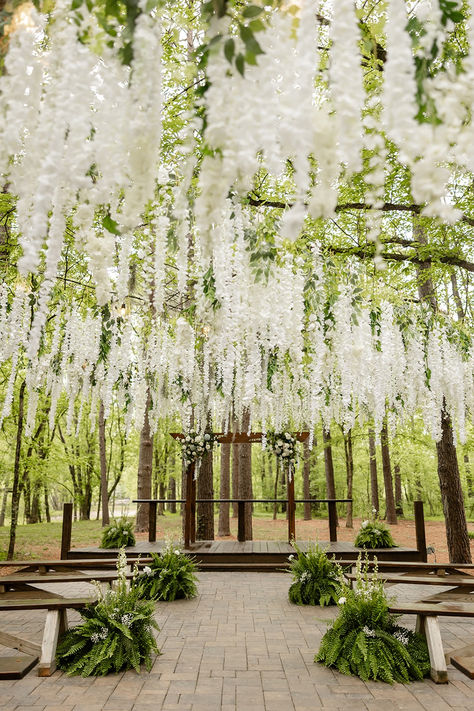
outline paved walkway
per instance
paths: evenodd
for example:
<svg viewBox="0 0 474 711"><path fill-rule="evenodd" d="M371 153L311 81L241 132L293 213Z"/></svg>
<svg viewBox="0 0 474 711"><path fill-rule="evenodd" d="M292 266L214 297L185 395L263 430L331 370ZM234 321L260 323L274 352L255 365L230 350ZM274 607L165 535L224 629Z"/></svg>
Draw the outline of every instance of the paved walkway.
<svg viewBox="0 0 474 711"><path fill-rule="evenodd" d="M328 622L335 614L334 609L293 606L286 600L290 577L280 573L204 573L200 576L199 597L194 600L158 604L156 616L161 629L158 642L163 654L156 659L152 672L139 675L132 671L99 679L68 677L58 671L51 678L39 679L33 670L22 681L0 681L0 710L5 711L247 711L314 711L321 709L348 711L389 711L401 709L408 711L474 711L474 682L453 668L449 668L451 684L438 686L428 680L405 686L362 681L357 678L347 677L314 663L313 658ZM0 628L40 640L44 613L2 613L0 617ZM446 650L473 642L474 624L463 620L449 619L441 625ZM398 586L390 590L405 597L417 598L421 591L413 586ZM84 593L86 589L68 584L61 591L72 596ZM414 618L407 617L407 625L413 624ZM69 613L72 623L78 613ZM0 653L12 653L2 648Z"/></svg>

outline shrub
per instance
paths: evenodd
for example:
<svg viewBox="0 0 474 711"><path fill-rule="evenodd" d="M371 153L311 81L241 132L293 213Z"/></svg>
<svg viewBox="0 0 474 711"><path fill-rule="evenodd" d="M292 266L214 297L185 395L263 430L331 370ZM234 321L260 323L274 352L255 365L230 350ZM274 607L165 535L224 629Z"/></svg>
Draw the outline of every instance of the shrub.
<svg viewBox="0 0 474 711"><path fill-rule="evenodd" d="M95 606L90 605L80 612L83 622L67 631L61 639L58 645L56 658L58 667L69 675L98 676L133 668L139 673L141 664L149 671L153 663L152 654L160 654L155 640L152 629L159 629L153 618L154 608L152 602L141 600L137 589L132 587L128 589L125 573L126 567L126 556L122 549L117 565L119 577L115 589L104 594L97 585L99 601Z"/></svg>
<svg viewBox="0 0 474 711"><path fill-rule="evenodd" d="M474 531L469 531L468 534L469 539L474 540Z"/></svg>
<svg viewBox="0 0 474 711"><path fill-rule="evenodd" d="M125 518L114 520L111 524L104 529L100 548L120 548L135 545L136 541L133 531L133 523Z"/></svg>
<svg viewBox="0 0 474 711"><path fill-rule="evenodd" d="M196 564L194 560L169 543L160 554L152 554L152 560L149 566L146 566L133 582L134 587L142 598L153 600L168 601L191 598L197 595L196 578L195 574Z"/></svg>
<svg viewBox="0 0 474 711"><path fill-rule="evenodd" d="M289 598L292 603L300 605L335 605L340 596L340 589L343 582L343 571L335 561L328 558L324 550L317 544L309 549L307 553L303 552L293 543L297 556L290 556L291 567L289 571L293 577L293 582L289 589Z"/></svg>
<svg viewBox="0 0 474 711"><path fill-rule="evenodd" d="M355 546L368 549L389 548L396 546L390 531L385 524L378 519L374 509L372 520L366 520L362 522L361 527L355 540Z"/></svg>
<svg viewBox="0 0 474 711"><path fill-rule="evenodd" d="M341 596L338 602L340 610L339 615L325 634L315 660L329 667L334 667L344 674L356 675L365 681L372 679L391 683L418 680L429 674L430 666L429 655L425 639L421 636L398 625L396 616L389 612L389 606L382 583L377 577L377 570L370 577L367 568L362 573L359 559L357 573L357 580L353 590L346 585L341 588Z"/></svg>

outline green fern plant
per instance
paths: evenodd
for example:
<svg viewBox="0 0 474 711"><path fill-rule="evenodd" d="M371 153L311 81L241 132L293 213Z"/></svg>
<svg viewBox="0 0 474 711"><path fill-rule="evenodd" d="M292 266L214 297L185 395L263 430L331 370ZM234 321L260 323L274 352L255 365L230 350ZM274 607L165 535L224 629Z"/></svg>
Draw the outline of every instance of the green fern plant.
<svg viewBox="0 0 474 711"><path fill-rule="evenodd" d="M397 624L397 617L389 612L389 605L384 590L382 581L378 579L376 569L370 576L367 567L362 571L359 558L357 570L357 580L353 589L346 585L341 587L341 596L338 602L340 613L325 634L315 660L329 667L333 667L345 674L358 676L365 681L372 679L392 683L397 682L406 683L413 680L418 680L429 674L430 666L429 655L425 639L421 636Z"/></svg>
<svg viewBox="0 0 474 711"><path fill-rule="evenodd" d="M135 545L136 542L133 530L133 522L125 518L120 518L122 519L115 520L108 526L104 529L100 547L105 549L126 547Z"/></svg>
<svg viewBox="0 0 474 711"><path fill-rule="evenodd" d="M65 632L58 645L56 659L58 667L69 675L98 676L133 668L139 673L142 663L149 672L151 670L154 654L160 654L152 629L159 629L153 618L154 607L152 602L141 600L137 588L128 588L125 572L127 564L125 553L122 548L117 564L118 578L116 588L103 594L98 584L98 604L90 605L81 611L82 623Z"/></svg>
<svg viewBox="0 0 474 711"><path fill-rule="evenodd" d="M197 595L196 578L195 573L197 568L194 559L181 552L178 548L168 543L160 554L152 554L152 559L150 565L145 567L141 573L134 579L133 584L140 597L151 600L168 601L191 598Z"/></svg>
<svg viewBox="0 0 474 711"><path fill-rule="evenodd" d="M390 531L384 523L377 518L377 513L374 508L372 519L363 521L361 527L355 540L355 546L361 548L370 549L389 548L396 547L396 545Z"/></svg>
<svg viewBox="0 0 474 711"><path fill-rule="evenodd" d="M305 553L300 550L297 545L293 544L297 556L290 556L290 573L293 577L293 582L289 589L289 602L300 605L318 605L322 606L335 604L340 596L340 589L343 582L343 573L341 567L332 559L328 558L325 551L317 544L313 546Z"/></svg>

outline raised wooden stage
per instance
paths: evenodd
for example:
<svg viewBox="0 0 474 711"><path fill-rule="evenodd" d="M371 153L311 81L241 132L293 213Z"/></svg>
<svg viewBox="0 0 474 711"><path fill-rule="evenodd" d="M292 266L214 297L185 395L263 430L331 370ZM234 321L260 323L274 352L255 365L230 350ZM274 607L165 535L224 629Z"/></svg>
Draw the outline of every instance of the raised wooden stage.
<svg viewBox="0 0 474 711"><path fill-rule="evenodd" d="M217 570L221 565L224 570L230 570L235 564L237 569L258 570L261 565L266 569L277 568L288 561L288 557L296 552L289 543L278 541L254 541L219 540L215 541L197 541L184 551L194 556L204 569ZM416 548L397 547L390 549L381 549L366 551L369 557L376 556L378 560L414 561L424 560L422 554ZM347 560L355 560L363 550L348 542L339 541L335 542L319 542L327 551L328 555ZM98 547L89 547L85 548L71 548L66 555L68 559L116 558L119 549L102 549ZM144 557L160 552L165 545L164 541L140 541L135 546L126 547L127 556L133 558L139 555ZM300 550L306 551L313 543L308 541L296 541Z"/></svg>

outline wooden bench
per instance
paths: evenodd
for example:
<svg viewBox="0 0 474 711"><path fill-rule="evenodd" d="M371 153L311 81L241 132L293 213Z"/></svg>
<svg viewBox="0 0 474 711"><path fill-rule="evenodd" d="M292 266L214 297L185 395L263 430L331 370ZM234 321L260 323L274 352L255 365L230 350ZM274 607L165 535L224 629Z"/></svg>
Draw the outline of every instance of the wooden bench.
<svg viewBox="0 0 474 711"><path fill-rule="evenodd" d="M95 558L91 559L78 559L36 560L22 560L0 561L0 570L5 567L29 569L38 571L41 575L53 570L59 571L69 569L76 569L80 570L87 569L107 569L111 567L116 567L117 562L117 558ZM152 560L149 556L144 556L140 557L127 558L127 565L134 565L135 563L146 564ZM0 573L0 582L2 577Z"/></svg>
<svg viewBox="0 0 474 711"><path fill-rule="evenodd" d="M29 586L36 584L53 583L84 582L89 583L97 580L99 583L110 584L119 577L117 571L111 571L95 573L71 572L65 572L31 573L26 572L16 573L0 577L0 599L11 590L16 590L31 591L35 596L38 590ZM126 579L131 579L134 575L131 573L125 573Z"/></svg>
<svg viewBox="0 0 474 711"><path fill-rule="evenodd" d="M93 604L97 602L89 598L60 598L38 599L12 599L4 600L0 598L0 611L43 610L47 610L42 642L41 645L4 632L0 631L0 644L23 652L39 659L38 676L49 676L56 670L56 663L55 658L58 639L61 634L66 631L68 626L66 609L81 609L88 604Z"/></svg>
<svg viewBox="0 0 474 711"><path fill-rule="evenodd" d="M427 603L419 602L403 604L395 604L390 606L390 612L401 614L416 614L416 631L426 637L430 658L431 669L430 676L437 683L448 683L448 675L445 656L438 621L438 616L474 617L474 603L459 603L447 601L438 603ZM470 674L457 659L460 654L470 648L447 654L453 663L465 673ZM467 659L466 655L462 659Z"/></svg>

